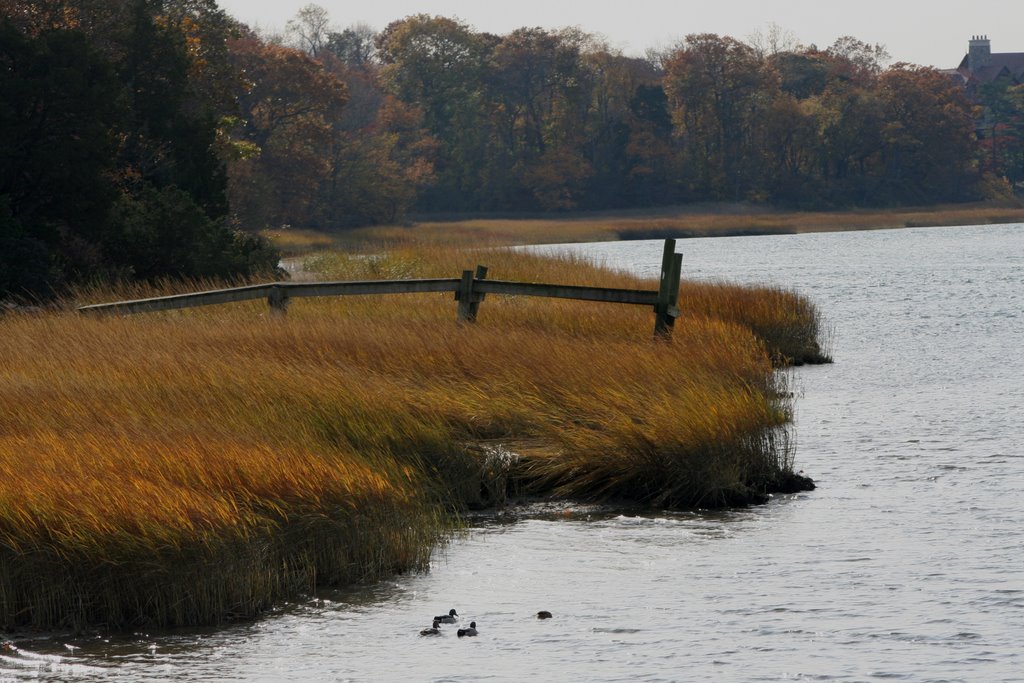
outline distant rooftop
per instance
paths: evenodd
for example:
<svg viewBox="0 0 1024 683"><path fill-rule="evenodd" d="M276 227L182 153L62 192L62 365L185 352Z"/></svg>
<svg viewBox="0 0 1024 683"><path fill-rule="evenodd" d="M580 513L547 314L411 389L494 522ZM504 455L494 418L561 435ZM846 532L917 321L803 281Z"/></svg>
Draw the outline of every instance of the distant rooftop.
<svg viewBox="0 0 1024 683"><path fill-rule="evenodd" d="M987 36L979 35L971 37L967 54L963 58L958 67L944 71L952 76L957 76L967 87L974 87L1005 77L1017 83L1024 83L1024 52L996 53L991 52L991 43Z"/></svg>

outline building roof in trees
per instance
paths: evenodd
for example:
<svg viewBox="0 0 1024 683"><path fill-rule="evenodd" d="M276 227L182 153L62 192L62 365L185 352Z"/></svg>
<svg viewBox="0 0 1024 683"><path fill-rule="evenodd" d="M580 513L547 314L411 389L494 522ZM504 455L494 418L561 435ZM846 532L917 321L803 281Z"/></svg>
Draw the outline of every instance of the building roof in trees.
<svg viewBox="0 0 1024 683"><path fill-rule="evenodd" d="M1024 76L1024 53L1004 53L992 55L992 63L971 72L963 62L957 71L966 72L967 77L984 82L990 82L1004 76L1020 81Z"/></svg>
<svg viewBox="0 0 1024 683"><path fill-rule="evenodd" d="M971 52L965 55L956 69L947 71L947 73L959 73L966 84L981 84L991 82L1003 77L1007 77L1018 83L1024 82L1024 52L1002 53L991 53L988 39L972 39L972 43L980 42L984 50L980 63L972 67Z"/></svg>

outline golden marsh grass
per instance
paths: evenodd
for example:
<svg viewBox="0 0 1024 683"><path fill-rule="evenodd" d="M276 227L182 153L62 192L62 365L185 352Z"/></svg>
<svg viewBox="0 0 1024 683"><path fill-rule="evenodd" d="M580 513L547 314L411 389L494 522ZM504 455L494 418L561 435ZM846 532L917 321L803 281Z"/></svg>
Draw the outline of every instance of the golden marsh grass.
<svg viewBox="0 0 1024 683"><path fill-rule="evenodd" d="M129 317L87 317L68 311L0 317L0 625L6 628L200 624L255 615L274 602L312 589L423 568L461 509L495 503L513 482L527 492L602 500L616 497L661 506L708 506L742 502L769 489L776 474L792 466L785 433L790 411L784 376L773 370L773 359L820 356L818 312L790 291L685 284L681 300L684 312L669 342L652 342L653 314L644 307L489 296L476 324L457 324L451 294L296 300L283 320L269 316L262 301ZM568 258L549 258L503 250L475 251L423 247L394 249L372 256L316 255L309 264L330 279L448 277L483 262L493 278L655 289L655 284ZM84 293L89 303L157 292L135 289ZM503 465L488 457L497 443L519 455Z"/></svg>

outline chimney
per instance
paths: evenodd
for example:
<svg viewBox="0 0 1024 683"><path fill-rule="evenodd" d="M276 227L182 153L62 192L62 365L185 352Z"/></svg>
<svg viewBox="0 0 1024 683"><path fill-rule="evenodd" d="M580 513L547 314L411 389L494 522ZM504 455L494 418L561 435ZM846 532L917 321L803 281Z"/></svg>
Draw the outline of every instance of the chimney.
<svg viewBox="0 0 1024 683"><path fill-rule="evenodd" d="M982 68L989 65L991 61L991 45L988 36L973 36L969 42L968 63L968 69L972 72L976 72Z"/></svg>

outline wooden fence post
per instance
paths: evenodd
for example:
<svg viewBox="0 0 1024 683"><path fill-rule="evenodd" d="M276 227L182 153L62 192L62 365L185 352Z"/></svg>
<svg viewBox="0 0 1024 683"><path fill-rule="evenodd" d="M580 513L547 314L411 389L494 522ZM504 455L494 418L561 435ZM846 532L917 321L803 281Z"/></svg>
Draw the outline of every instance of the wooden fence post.
<svg viewBox="0 0 1024 683"><path fill-rule="evenodd" d="M655 309L655 326L654 330L655 338L669 338L675 321L679 314L677 305L681 272L682 254L675 254L675 239L665 239L659 288Z"/></svg>
<svg viewBox="0 0 1024 683"><path fill-rule="evenodd" d="M458 322L471 322L471 305L473 278L474 272L469 270L464 270L457 290L454 296L458 302Z"/></svg>
<svg viewBox="0 0 1024 683"><path fill-rule="evenodd" d="M481 301L486 297L484 293L474 293L473 285L476 279L482 280L486 278L487 270L486 266L478 265L475 272L467 270L463 271L461 279L454 298L459 302L458 311L458 321L463 322L475 322Z"/></svg>
<svg viewBox="0 0 1024 683"><path fill-rule="evenodd" d="M289 301L289 296L284 288L276 286L272 286L267 299L272 317L282 317L286 314Z"/></svg>
<svg viewBox="0 0 1024 683"><path fill-rule="evenodd" d="M476 321L480 303L484 300L486 294L482 293L472 293L471 296L469 312L469 321ZM482 280L486 278L487 272L487 267L482 265L477 265L475 275L475 280Z"/></svg>
<svg viewBox="0 0 1024 683"><path fill-rule="evenodd" d="M673 258L669 284L669 305L666 315L666 325L670 334L676 320L679 316L679 310L678 306L682 259L682 253L675 253Z"/></svg>

